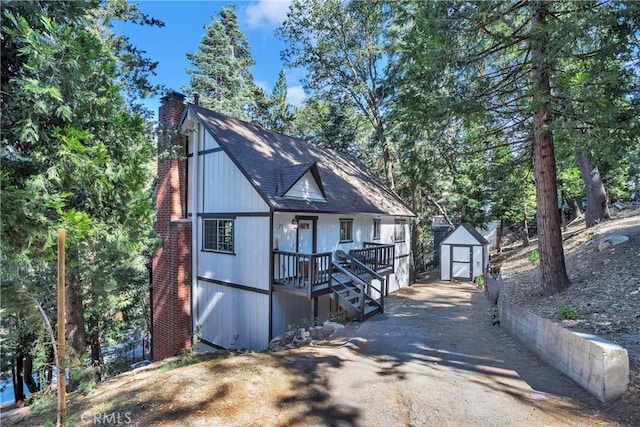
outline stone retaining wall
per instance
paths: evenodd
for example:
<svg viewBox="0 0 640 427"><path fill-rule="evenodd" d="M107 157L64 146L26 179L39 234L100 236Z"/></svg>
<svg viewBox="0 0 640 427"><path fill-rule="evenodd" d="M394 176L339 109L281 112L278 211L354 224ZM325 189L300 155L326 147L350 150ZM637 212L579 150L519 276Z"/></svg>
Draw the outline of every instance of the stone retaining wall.
<svg viewBox="0 0 640 427"><path fill-rule="evenodd" d="M548 364L563 373L604 402L617 398L627 390L629 383L629 359L627 349L594 335L572 332L546 319L540 317L510 302L501 295L499 306L501 326L510 335L516 338Z"/></svg>

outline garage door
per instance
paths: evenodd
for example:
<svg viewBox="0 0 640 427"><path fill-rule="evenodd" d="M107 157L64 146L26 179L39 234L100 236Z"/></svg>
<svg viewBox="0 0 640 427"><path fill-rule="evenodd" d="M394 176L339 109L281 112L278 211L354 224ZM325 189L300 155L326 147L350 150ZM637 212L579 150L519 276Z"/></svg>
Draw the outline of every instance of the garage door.
<svg viewBox="0 0 640 427"><path fill-rule="evenodd" d="M471 280L472 268L472 246L459 246L451 245L451 275L452 279Z"/></svg>

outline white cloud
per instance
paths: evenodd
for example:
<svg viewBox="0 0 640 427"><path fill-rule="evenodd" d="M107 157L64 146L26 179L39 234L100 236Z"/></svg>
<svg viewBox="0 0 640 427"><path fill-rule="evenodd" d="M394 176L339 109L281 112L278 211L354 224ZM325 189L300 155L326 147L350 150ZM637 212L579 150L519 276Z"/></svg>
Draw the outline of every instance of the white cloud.
<svg viewBox="0 0 640 427"><path fill-rule="evenodd" d="M248 5L245 10L246 15L245 20L247 24L250 28L256 28L260 27L271 28L275 28L281 24L285 19L291 3L291 0L259 0L259 2Z"/></svg>
<svg viewBox="0 0 640 427"><path fill-rule="evenodd" d="M293 86L287 88L287 93L286 102L294 106L301 106L306 98L306 95L302 87L303 86Z"/></svg>

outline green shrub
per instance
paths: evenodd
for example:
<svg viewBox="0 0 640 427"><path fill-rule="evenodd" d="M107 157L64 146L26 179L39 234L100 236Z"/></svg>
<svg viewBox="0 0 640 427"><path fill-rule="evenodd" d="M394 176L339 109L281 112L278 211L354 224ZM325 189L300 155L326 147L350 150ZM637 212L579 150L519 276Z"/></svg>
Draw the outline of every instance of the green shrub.
<svg viewBox="0 0 640 427"><path fill-rule="evenodd" d="M535 249L531 251L528 257L528 259L534 266L538 266L539 264L539 251L536 249Z"/></svg>
<svg viewBox="0 0 640 427"><path fill-rule="evenodd" d="M562 301L558 301L557 305L557 309L562 318L569 320L573 320L578 319L579 316L577 308L575 306L566 304Z"/></svg>

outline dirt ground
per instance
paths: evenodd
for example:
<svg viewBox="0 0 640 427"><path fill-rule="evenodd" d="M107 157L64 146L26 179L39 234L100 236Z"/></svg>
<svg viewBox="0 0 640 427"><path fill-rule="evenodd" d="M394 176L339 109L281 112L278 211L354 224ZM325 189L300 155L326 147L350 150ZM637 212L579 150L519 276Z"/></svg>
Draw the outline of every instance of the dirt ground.
<svg viewBox="0 0 640 427"><path fill-rule="evenodd" d="M420 283L397 292L386 300L385 313L361 323L351 323L331 336L318 330L311 344L299 348L260 353L237 353L197 355L167 360L113 378L86 395L69 394L69 426L112 425L157 426L296 426L311 425L354 426L382 425L397 426L420 425L571 426L640 426L640 400L636 381L627 394L614 402L602 403L567 378L546 365L492 324L492 309L482 292L471 283L437 282L437 272ZM602 333L605 338L633 346L638 324L638 301L632 293L639 286L637 264L640 254L640 208L586 232L576 223L564 234L567 265L573 286L557 298L576 307L580 317L564 325ZM556 299L536 299L536 270L528 260L528 250L513 246L501 268L507 284L521 297L520 304L559 322ZM37 414L29 407L2 414L1 426L28 426L55 425L54 406ZM613 233L629 235L631 241L602 252L593 249L598 237ZM636 352L630 351L635 376L637 372Z"/></svg>
<svg viewBox="0 0 640 427"><path fill-rule="evenodd" d="M168 360L118 376L100 385L88 395L73 394L69 396L69 425L204 426L367 426L371 425L402 426L452 425L461 426L489 425L502 426L626 426L640 425L640 414L631 412L627 402L603 404L570 380L544 364L491 323L489 302L473 283L436 282L419 284L394 293L387 301L385 312L362 323L352 323L333 336L304 347L273 352L206 355ZM54 410L36 415L27 407L5 415L0 422L2 426L39 426L56 419Z"/></svg>

